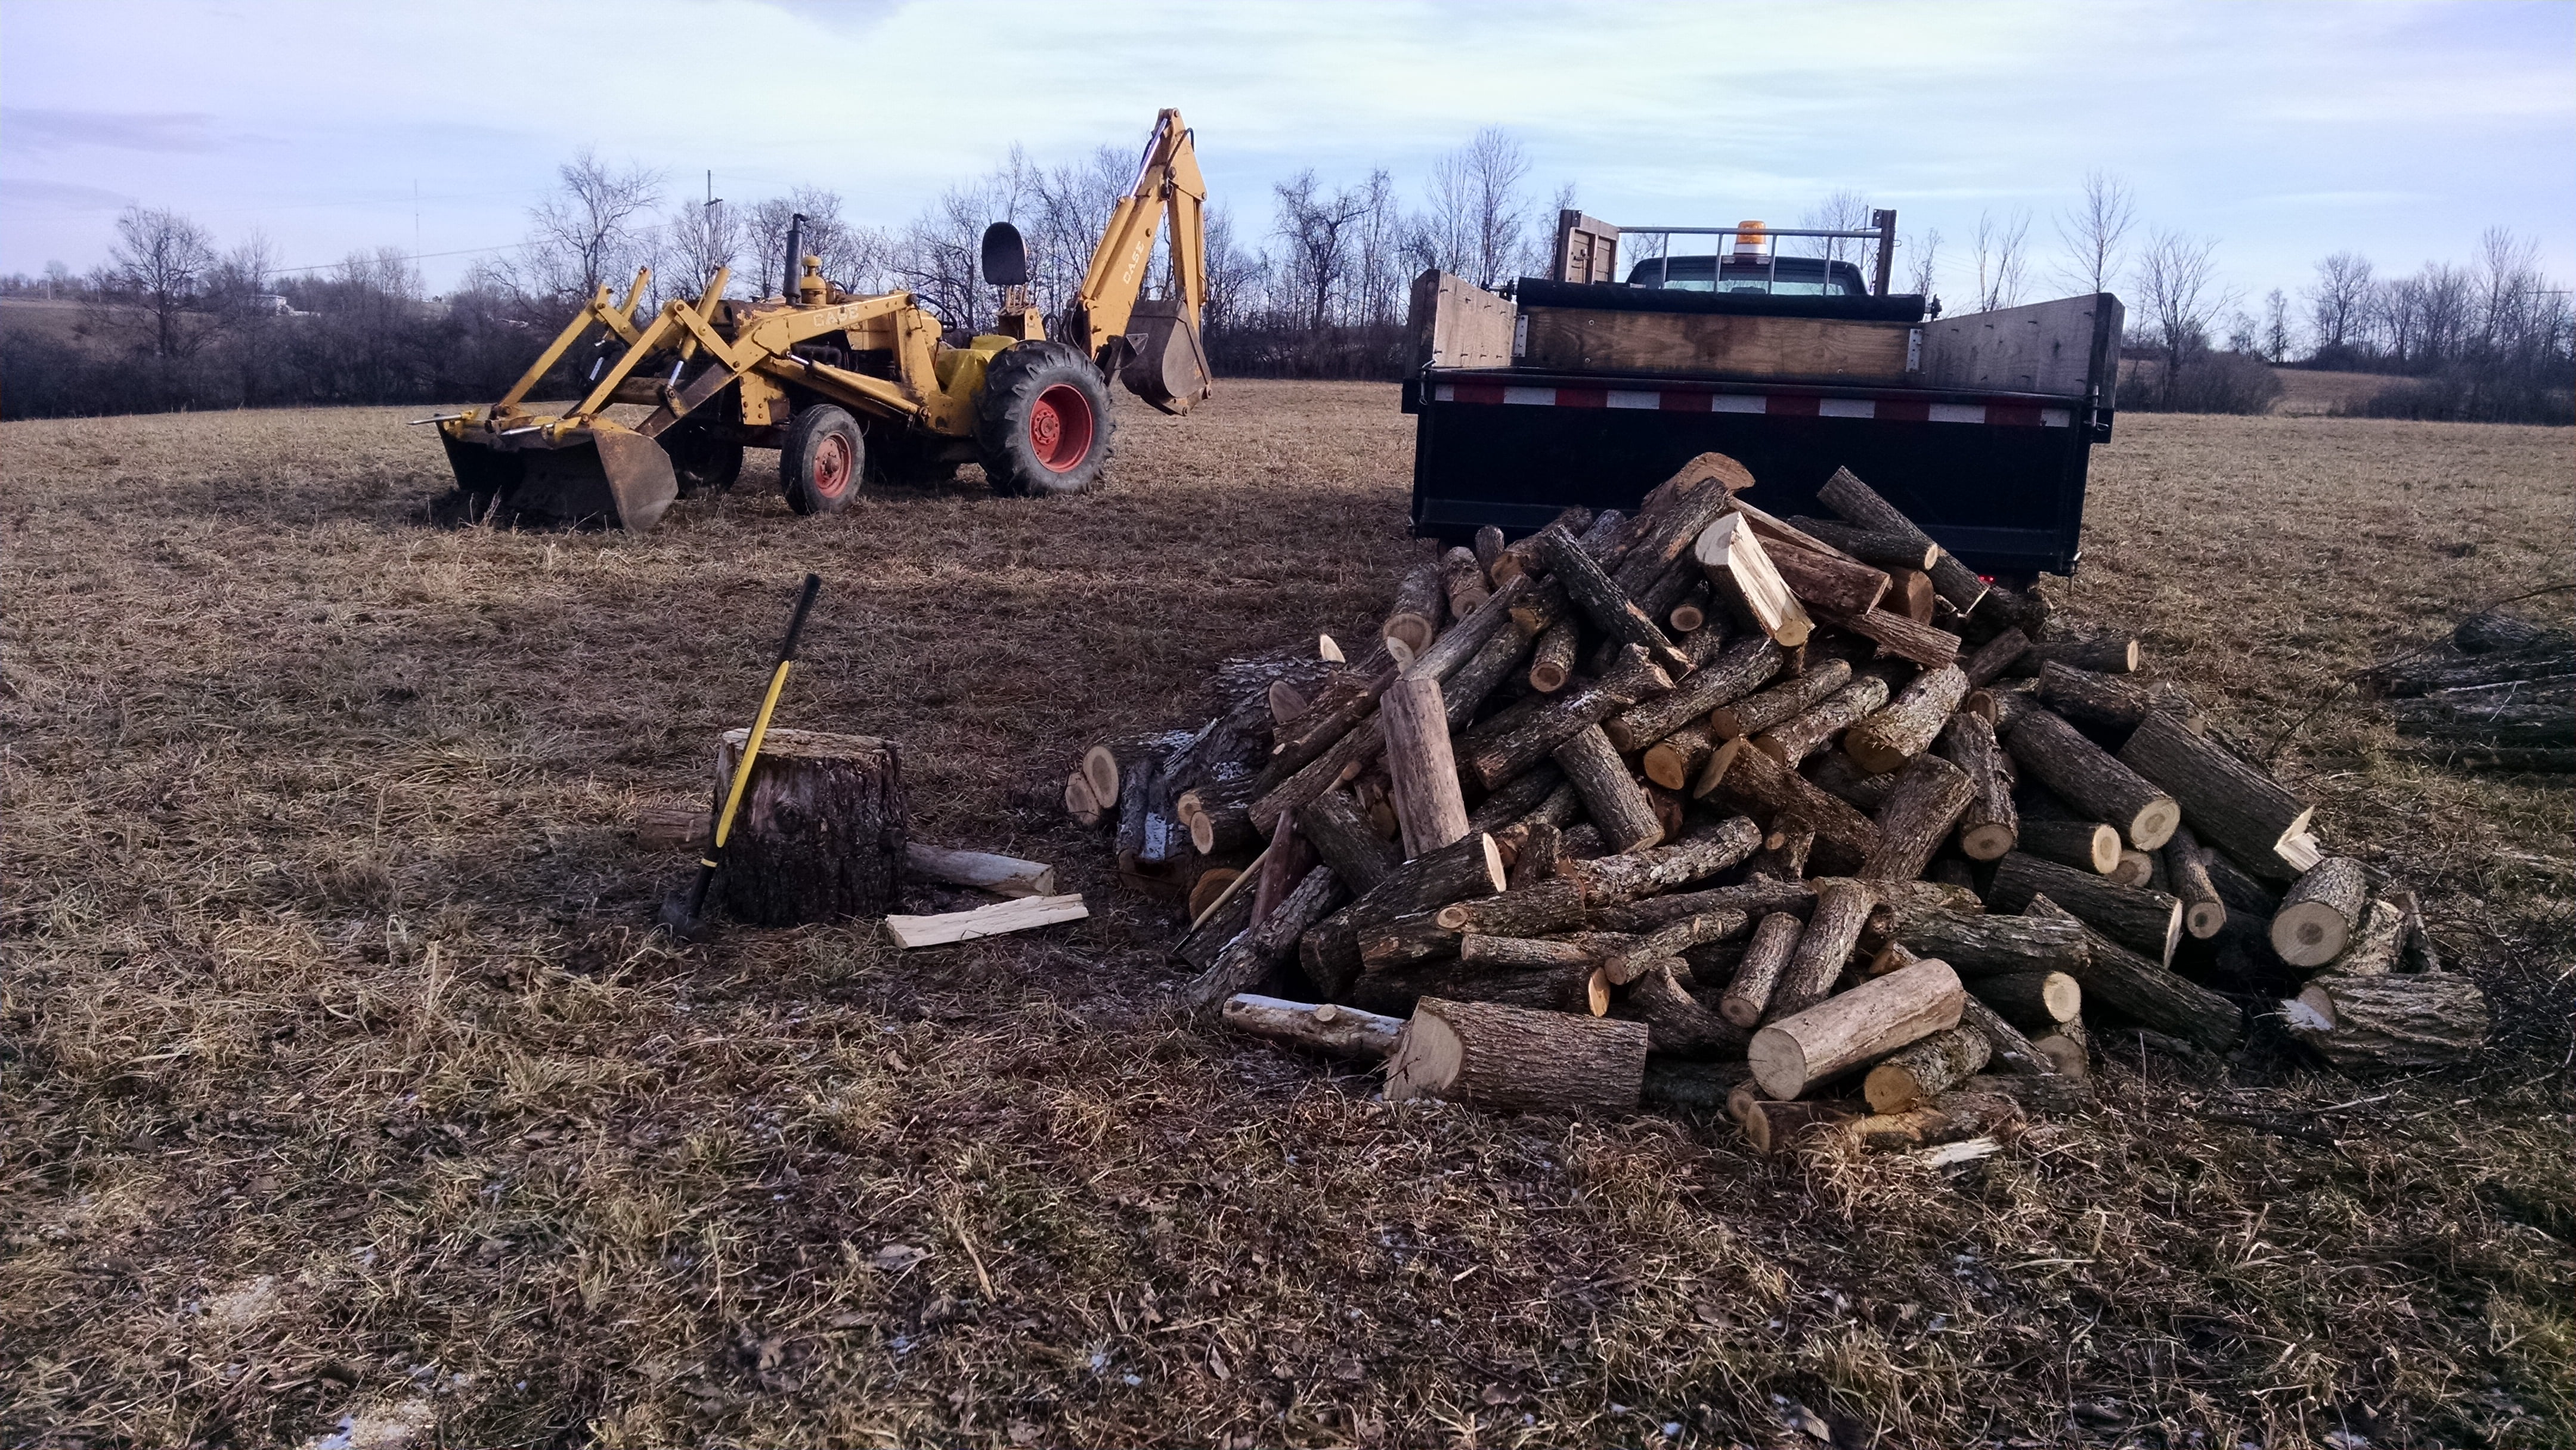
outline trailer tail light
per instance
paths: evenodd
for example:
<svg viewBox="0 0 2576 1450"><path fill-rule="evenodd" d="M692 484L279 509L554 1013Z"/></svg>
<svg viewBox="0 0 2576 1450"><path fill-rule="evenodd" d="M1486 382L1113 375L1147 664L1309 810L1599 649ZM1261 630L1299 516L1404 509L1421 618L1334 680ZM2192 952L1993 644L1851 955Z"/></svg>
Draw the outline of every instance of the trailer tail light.
<svg viewBox="0 0 2576 1450"><path fill-rule="evenodd" d="M1767 238L1764 222L1758 220L1745 220L1738 223L1734 250L1736 260L1740 262L1752 262L1760 260Z"/></svg>

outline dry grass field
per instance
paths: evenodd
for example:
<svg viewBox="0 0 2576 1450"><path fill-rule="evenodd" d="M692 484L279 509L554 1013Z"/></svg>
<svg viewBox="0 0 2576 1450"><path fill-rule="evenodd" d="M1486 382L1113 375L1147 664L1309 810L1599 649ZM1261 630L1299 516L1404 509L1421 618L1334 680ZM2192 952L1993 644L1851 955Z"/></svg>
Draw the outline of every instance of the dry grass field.
<svg viewBox="0 0 2576 1450"><path fill-rule="evenodd" d="M2568 432L2317 419L2133 417L2097 459L2085 571L2050 587L2071 617L2134 624L2155 660L2319 799L2326 839L2420 883L2442 948L2493 990L2500 1030L2475 1071L2362 1082L2310 1071L2268 1030L2222 1077L2131 1057L2104 1072L2105 1108L1967 1167L1756 1159L1710 1118L1515 1119L1373 1101L1369 1081L1246 1043L1161 1007L1168 911L1127 895L1052 802L1080 741L1176 715L1214 661L1314 631L1364 632L1401 558L1410 432L1386 387L1237 383L1188 421L1124 410L1115 487L1078 501L992 500L971 484L800 521L752 476L643 537L441 530L420 521L445 472L407 409L0 424L7 813L0 991L0 1444L39 1446L307 1445L357 1416L340 1445L1688 1445L2557 1446L2576 1441L2576 1148L2568 1080L2576 816L2565 781L2465 776L2411 760L2341 677L2489 600L2576 579ZM752 931L678 949L647 924L688 863L632 844L635 810L704 790L714 735L750 710L797 577L830 581L781 723L899 740L921 838L1049 858L1096 909L1081 925L903 957L860 926ZM2563 622L2567 593L2520 607Z"/></svg>

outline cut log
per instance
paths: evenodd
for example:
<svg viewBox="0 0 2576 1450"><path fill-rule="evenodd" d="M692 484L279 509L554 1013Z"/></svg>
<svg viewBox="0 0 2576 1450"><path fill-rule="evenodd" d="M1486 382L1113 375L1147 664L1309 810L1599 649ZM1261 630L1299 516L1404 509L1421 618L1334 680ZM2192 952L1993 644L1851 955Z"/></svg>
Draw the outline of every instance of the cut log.
<svg viewBox="0 0 2576 1450"><path fill-rule="evenodd" d="M1929 546L1932 542L1914 522L1846 469L1839 469L1816 494L1820 503L1845 519L1864 528L1916 539ZM1945 550L1936 550L1928 569L1938 593L1962 618L1973 612L1984 597L1989 587L1977 574L1960 563Z"/></svg>
<svg viewBox="0 0 2576 1450"><path fill-rule="evenodd" d="M1298 833L1355 897L1367 893L1403 864L1402 850L1378 835L1350 795L1340 791L1329 791L1299 808L1294 817Z"/></svg>
<svg viewBox="0 0 2576 1450"><path fill-rule="evenodd" d="M1565 794L1565 816L1546 816L1549 824L1561 825L1570 821L1577 804L1559 772L1551 765L1542 765L1520 775L1491 793L1470 814L1471 829L1497 832L1536 811L1562 788Z"/></svg>
<svg viewBox="0 0 2576 1450"><path fill-rule="evenodd" d="M1400 581L1393 606L1380 631L1390 654L1401 664L1410 662L1429 648L1447 615L1440 566L1434 561L1409 569Z"/></svg>
<svg viewBox="0 0 2576 1450"><path fill-rule="evenodd" d="M1641 763L1647 777L1655 784L1674 791L1686 790L1704 768L1717 747L1715 737L1704 721L1693 721L1672 730L1644 751Z"/></svg>
<svg viewBox="0 0 2576 1450"><path fill-rule="evenodd" d="M1956 665L1963 644L1958 635L1883 609L1849 613L1819 608L1818 617L1822 622L1874 641L1885 653L1908 660L1929 670Z"/></svg>
<svg viewBox="0 0 2576 1450"><path fill-rule="evenodd" d="M1775 822L1785 813L1816 830L1816 863L1828 869L1855 870L1877 845L1878 829L1871 819L1751 746L1750 741L1739 737L1720 746L1692 791L1694 795L1746 813L1764 822Z"/></svg>
<svg viewBox="0 0 2576 1450"><path fill-rule="evenodd" d="M1937 755L1918 755L1898 773L1897 783L1874 819L1879 833L1878 846L1865 857L1858 874L1869 880L1910 881L1918 879L1966 808L1975 791L1964 770Z"/></svg>
<svg viewBox="0 0 2576 1450"><path fill-rule="evenodd" d="M1606 850L1621 853L1653 846L1664 838L1654 805L1599 725L1588 725L1574 734L1554 751L1553 760L1583 799L1589 818L1600 831Z"/></svg>
<svg viewBox="0 0 2576 1450"><path fill-rule="evenodd" d="M908 836L908 812L897 747L894 742L863 736L771 728L753 765L724 850L715 890L724 908L737 919L767 927L885 915L894 903ZM718 790L726 789L749 732L737 728L721 736L716 759Z"/></svg>
<svg viewBox="0 0 2576 1450"><path fill-rule="evenodd" d="M1491 593L1491 583L1473 550L1456 546L1442 556L1438 568L1449 615L1453 619L1464 619L1484 603Z"/></svg>
<svg viewBox="0 0 2576 1450"><path fill-rule="evenodd" d="M2227 924L2227 908L2210 873L2208 856L2187 824L2179 827L2161 851L2170 892L2184 902L2186 931L2195 939L2213 939Z"/></svg>
<svg viewBox="0 0 2576 1450"><path fill-rule="evenodd" d="M1284 733L1256 775L1253 789L1258 797L1274 793L1290 780L1308 776L1308 766L1337 751L1348 751L1354 736L1375 710L1378 697L1400 675L1399 667L1390 661L1380 666L1350 670L1336 676L1316 697L1293 731ZM1267 822L1256 804L1256 825L1267 830ZM1371 659L1385 658L1382 647Z"/></svg>
<svg viewBox="0 0 2576 1450"><path fill-rule="evenodd" d="M1678 958L1661 961L1635 979L1609 1015L1645 1024L1649 1030L1649 1047L1652 1052L1697 1055L1743 1051L1751 1034L1701 1005L1677 980L1675 969L1688 970Z"/></svg>
<svg viewBox="0 0 2576 1450"><path fill-rule="evenodd" d="M1537 937L1574 929L1586 923L1590 916L1580 884L1561 876L1557 879L1476 899L1461 901L1440 909L1436 918L1445 928L1462 933L1512 937Z"/></svg>
<svg viewBox="0 0 2576 1450"><path fill-rule="evenodd" d="M1758 1099L1747 1102L1738 1118L1751 1148L1765 1156L1779 1155L1803 1144L1820 1141L1838 1129L1865 1115L1866 1105L1857 1101L1783 1101Z"/></svg>
<svg viewBox="0 0 2576 1450"><path fill-rule="evenodd" d="M2202 842L2227 852L2256 873L2286 878L2282 846L2306 831L2313 814L2267 773L2237 758L2222 746L2157 713L2139 722L2118 756L2126 767L2172 796Z"/></svg>
<svg viewBox="0 0 2576 1450"><path fill-rule="evenodd" d="M1970 991L2008 1021L2028 1031L2048 1033L2079 1016L2084 999L2078 978L2063 971L2006 973L1969 979ZM2002 918L2040 922L2045 918Z"/></svg>
<svg viewBox="0 0 2576 1450"><path fill-rule="evenodd" d="M1725 510L1736 495L1754 485L1751 473L1735 460L1717 452L1698 455L1645 495L1629 532L1621 542L1621 556L1615 566L1623 588L1637 595L1646 582L1684 559L1696 537Z"/></svg>
<svg viewBox="0 0 2576 1450"><path fill-rule="evenodd" d="M1850 684L1807 711L1751 737L1753 746L1788 768L1794 769L1809 755L1884 704L1888 694L1887 682L1875 674L1857 676Z"/></svg>
<svg viewBox="0 0 2576 1450"><path fill-rule="evenodd" d="M1804 928L1799 918L1785 911L1764 915L1719 1003L1719 1014L1733 1024L1748 1029L1759 1026Z"/></svg>
<svg viewBox="0 0 2576 1450"><path fill-rule="evenodd" d="M1028 897L989 904L972 910L931 915L890 915L885 918L886 929L899 948L908 949L962 943L1088 917L1089 913L1080 894Z"/></svg>
<svg viewBox="0 0 2576 1450"><path fill-rule="evenodd" d="M1742 912L1749 917L1783 911L1802 916L1813 908L1814 888L1805 881L1756 878L1732 886L1664 894L1601 907L1588 918L1603 931L1646 934L1684 918L1715 912Z"/></svg>
<svg viewBox="0 0 2576 1450"><path fill-rule="evenodd" d="M2133 636L2100 635L2089 637L2052 638L2033 645L2021 662L2024 673L2036 673L2052 662L2099 674L2134 673L2139 667L2141 656L2138 642Z"/></svg>
<svg viewBox="0 0 2576 1450"><path fill-rule="evenodd" d="M1438 926L1433 913L1424 912L1383 921L1370 921L1356 925L1363 973L1371 974L1457 955L1459 935Z"/></svg>
<svg viewBox="0 0 2576 1450"><path fill-rule="evenodd" d="M1435 910L1466 899L1496 895L1505 888L1506 872L1498 845L1489 833L1477 832L1451 845L1427 852L1399 866L1354 903L1354 910L1366 922L1377 922Z"/></svg>
<svg viewBox="0 0 2576 1450"><path fill-rule="evenodd" d="M1646 1105L1667 1108L1683 1108L1710 1112L1723 1111L1732 1090L1749 1079L1749 1066L1740 1061L1706 1062L1650 1055L1645 1069L1641 1097Z"/></svg>
<svg viewBox="0 0 2576 1450"><path fill-rule="evenodd" d="M1785 523L1859 561L1887 570L1905 569L1928 572L1937 556L1937 547L1919 534L1869 528L1844 521L1797 515Z"/></svg>
<svg viewBox="0 0 2576 1450"><path fill-rule="evenodd" d="M1382 754L1384 741L1380 721L1373 717L1363 720L1305 766L1254 800L1248 813L1256 832L1274 832L1278 822L1317 796L1355 778Z"/></svg>
<svg viewBox="0 0 2576 1450"><path fill-rule="evenodd" d="M1736 815L1668 845L1566 863L1560 866L1560 878L1578 888L1586 905L1596 908L1659 894L1711 877L1747 859L1760 845L1763 833L1750 819Z"/></svg>
<svg viewBox="0 0 2576 1450"><path fill-rule="evenodd" d="M1834 877L1818 883L1816 905L1772 993L1765 1016L1772 1020L1797 1014L1827 999L1850 959L1876 901L1866 883Z"/></svg>
<svg viewBox="0 0 2576 1450"><path fill-rule="evenodd" d="M1667 959L1679 959L1690 949L1742 936L1750 921L1742 911L1724 910L1698 914L1668 923L1647 934L1604 949L1599 962L1608 981L1615 986L1628 985Z"/></svg>
<svg viewBox="0 0 2576 1450"><path fill-rule="evenodd" d="M1328 867L1316 866L1265 917L1257 920L1226 946L1207 969L1185 986L1186 999L1199 1006L1213 1005L1234 994L1247 991L1296 955L1300 938L1345 898L1344 888Z"/></svg>
<svg viewBox="0 0 2576 1450"><path fill-rule="evenodd" d="M1466 763L1480 783L1492 790L1545 758L1578 731L1648 697L1671 688L1672 680L1640 650L1632 647L1624 652L1620 666L1600 679L1557 697L1547 697L1538 709L1491 736L1477 740Z"/></svg>
<svg viewBox="0 0 2576 1450"><path fill-rule="evenodd" d="M1782 578L1742 513L1727 513L1703 530L1693 547L1693 555L1715 587L1743 606L1763 632L1787 648L1804 644L1813 627L1810 617Z"/></svg>
<svg viewBox="0 0 2576 1450"><path fill-rule="evenodd" d="M2482 991L2464 975L2445 973L2351 977L2334 973L2316 978L2298 997L2280 1004L2290 1031L2336 1066L2348 1070L2394 1070L2444 1067L2466 1059L2480 1049L2492 1024L2489 1006Z"/></svg>
<svg viewBox="0 0 2576 1450"><path fill-rule="evenodd" d="M1990 912L2025 912L2033 896L2044 895L2098 933L2162 965L2169 965L2181 935L2181 903L2171 895L2113 885L2105 878L2016 851L1999 860L1984 900Z"/></svg>
<svg viewBox="0 0 2576 1450"><path fill-rule="evenodd" d="M1939 961L1925 961L1818 1002L1800 1012L1772 1020L1755 1034L1747 1051L1757 1083L1777 1100L1795 1099L1848 1070L1957 1025L1964 993L1956 974Z"/></svg>
<svg viewBox="0 0 2576 1450"><path fill-rule="evenodd" d="M1600 964L1596 946L1568 938L1522 938L1479 935L1458 936L1457 954L1461 965L1503 971L1520 971L1542 968L1570 968L1579 966L1588 971Z"/></svg>
<svg viewBox="0 0 2576 1450"><path fill-rule="evenodd" d="M2089 939L2080 923L2027 916L1978 913L1925 912L1892 929L1892 942L1921 956L1942 958L1982 993L1982 979L2000 975L2063 973L2081 973L2090 961Z"/></svg>
<svg viewBox="0 0 2576 1450"><path fill-rule="evenodd" d="M1873 1067L1864 1078L1863 1096L1875 1113L1895 1113L1923 1106L1982 1070L1990 1059L1991 1047L1984 1035L1962 1024L1937 1032L1907 1045Z"/></svg>
<svg viewBox="0 0 2576 1450"><path fill-rule="evenodd" d="M1569 600L1607 636L1645 651L1650 660L1677 673L1689 669L1688 661L1663 632L1609 576L1596 559L1563 531L1550 529L1539 536L1540 555Z"/></svg>
<svg viewBox="0 0 2576 1450"><path fill-rule="evenodd" d="M2077 976L2087 1000L2109 1007L2154 1030L2167 1033L2210 1052L2229 1052L2243 1040L2243 1015L2233 1003L2113 941L2087 925L2093 951ZM2075 918L2043 894L2032 899L2024 914L2071 920Z"/></svg>
<svg viewBox="0 0 2576 1450"><path fill-rule="evenodd" d="M1980 690L2008 672L2030 649L2030 638L2018 628L2008 628L1979 647L1962 667L1971 687Z"/></svg>
<svg viewBox="0 0 2576 1450"><path fill-rule="evenodd" d="M2046 1059L2056 1075L2081 1080L2089 1076L2090 1056L2086 1031L2080 1017L2061 1026L2060 1030L2032 1040L2033 1049Z"/></svg>
<svg viewBox="0 0 2576 1450"><path fill-rule="evenodd" d="M2068 722L2102 733L2105 739L2123 739L2151 713L2164 713L2187 725L2193 706L2188 696L2172 690L2152 691L2118 676L2093 672L2052 660L2040 669L2034 691L2040 700Z"/></svg>
<svg viewBox="0 0 2576 1450"><path fill-rule="evenodd" d="M1789 592L1805 605L1848 613L1862 613L1878 606L1890 587L1890 576L1882 569L1792 547L1767 549L1767 556Z"/></svg>
<svg viewBox="0 0 2576 1450"><path fill-rule="evenodd" d="M1068 778L1063 797L1067 812L1080 826L1097 827L1107 817L1107 808L1095 797L1087 775L1078 765Z"/></svg>
<svg viewBox="0 0 2576 1450"><path fill-rule="evenodd" d="M1720 701L1709 713L1710 728L1721 741L1758 734L1796 718L1838 694L1852 682L1852 668L1846 660L1830 659L1811 665L1806 672L1765 691L1728 702Z"/></svg>
<svg viewBox="0 0 2576 1450"><path fill-rule="evenodd" d="M1513 850L1506 890L1546 881L1554 877L1565 856L1560 828L1540 820L1529 824Z"/></svg>
<svg viewBox="0 0 2576 1450"><path fill-rule="evenodd" d="M1839 749L1817 753L1802 766L1802 772L1819 788L1864 812L1873 814L1884 805L1897 782L1894 774L1881 775L1865 772L1844 752Z"/></svg>
<svg viewBox="0 0 2576 1450"><path fill-rule="evenodd" d="M647 851L694 850L703 852L712 841L714 807L710 800L702 799L694 802L648 804L638 809L632 831L636 846ZM1073 799L1068 792L1069 809Z"/></svg>
<svg viewBox="0 0 2576 1450"><path fill-rule="evenodd" d="M1536 638L1527 679L1532 688L1543 693L1552 693L1562 688L1571 677L1577 660L1581 631L1575 620L1566 617L1551 624Z"/></svg>
<svg viewBox="0 0 2576 1450"><path fill-rule="evenodd" d="M1416 1005L1389 1064L1385 1097L1391 1102L1433 1097L1497 1109L1557 1112L1587 1109L1630 1110L1638 1104L1649 1040L1646 1024L1482 1003L1423 998Z"/></svg>
<svg viewBox="0 0 2576 1450"><path fill-rule="evenodd" d="M1223 1001L1220 1019L1229 1027L1276 1041L1332 1055L1372 1060L1383 1059L1392 1053L1405 1023L1401 1019L1333 1003L1304 1003L1241 992Z"/></svg>
<svg viewBox="0 0 2576 1450"><path fill-rule="evenodd" d="M1672 689L1619 712L1604 723L1613 744L1623 752L1641 751L1686 723L1735 702L1777 674L1786 660L1786 653L1767 637L1752 635L1730 642L1716 659L1680 680Z"/></svg>
<svg viewBox="0 0 2576 1450"><path fill-rule="evenodd" d="M1690 647L1681 637L1697 633L1706 627L1711 617L1712 586L1701 576L1664 617L1669 630L1676 638L1676 642L1686 650Z"/></svg>
<svg viewBox="0 0 2576 1450"><path fill-rule="evenodd" d="M1428 679L1402 679L1390 686L1381 698L1381 726L1393 802L1400 825L1404 854L1409 859L1465 838L1469 828L1439 682Z"/></svg>
<svg viewBox="0 0 2576 1450"><path fill-rule="evenodd" d="M2176 799L2082 735L2071 725L2046 709L2034 709L2017 719L2006 738L2007 749L2028 775L2085 814L2114 825L2132 847L2148 851L2162 846L2182 819Z"/></svg>
<svg viewBox="0 0 2576 1450"><path fill-rule="evenodd" d="M1968 689L1965 673L1954 666L1922 672L1881 709L1849 729L1842 746L1861 768L1872 773L1890 773L1927 750L1937 738Z"/></svg>
<svg viewBox="0 0 2576 1450"><path fill-rule="evenodd" d="M1296 831L1293 817L1282 816L1267 847L1252 868L1254 904L1252 920L1255 925L1262 924L1317 863L1316 854Z"/></svg>
<svg viewBox="0 0 2576 1450"><path fill-rule="evenodd" d="M1490 579L1491 570L1507 549L1507 540L1503 531L1495 525L1487 524L1479 527L1473 536L1472 555L1480 569L1486 571Z"/></svg>
<svg viewBox="0 0 2576 1450"><path fill-rule="evenodd" d="M2113 885L2134 888L2150 888L2153 874L2153 859L2148 853L2124 847L2106 879Z"/></svg>
<svg viewBox="0 0 2576 1450"><path fill-rule="evenodd" d="M1529 652L1529 642L1513 628L1497 629L1469 660L1441 682L1446 724L1453 733L1473 720L1484 703L1521 667Z"/></svg>
<svg viewBox="0 0 2576 1450"><path fill-rule="evenodd" d="M1766 833L1762 847L1747 863L1748 877L1773 877L1783 881L1795 882L1803 879L1815 839L1814 828L1792 817L1784 820Z"/></svg>
<svg viewBox="0 0 2576 1450"><path fill-rule="evenodd" d="M2300 877L2283 896L2269 928L2269 939L2275 952L2292 967L2321 968L2345 950L2369 900L2362 864L2350 857L2328 857Z"/></svg>
<svg viewBox="0 0 2576 1450"><path fill-rule="evenodd" d="M1050 865L1001 855L939 847L915 841L905 844L905 865L907 873L914 878L985 890L1006 897L1048 896L1056 894L1055 870Z"/></svg>
<svg viewBox="0 0 2576 1450"><path fill-rule="evenodd" d="M1975 1029L1987 1039L1991 1054L1991 1062L2014 1074L2049 1075L2057 1072L2057 1065L2016 1027L1972 994L1962 999L1961 1025Z"/></svg>
<svg viewBox="0 0 2576 1450"><path fill-rule="evenodd" d="M2013 797L2013 775L1989 721L1975 714L1954 714L1945 726L1938 747L1943 757L1960 768L1970 784L1970 797L1958 823L1961 851L1973 861L1997 860L2018 846L2021 822Z"/></svg>
<svg viewBox="0 0 2576 1450"><path fill-rule="evenodd" d="M2118 830L2102 822L2046 819L2024 819L2020 825L2016 850L2048 861L2107 877L2119 863L2122 847Z"/></svg>

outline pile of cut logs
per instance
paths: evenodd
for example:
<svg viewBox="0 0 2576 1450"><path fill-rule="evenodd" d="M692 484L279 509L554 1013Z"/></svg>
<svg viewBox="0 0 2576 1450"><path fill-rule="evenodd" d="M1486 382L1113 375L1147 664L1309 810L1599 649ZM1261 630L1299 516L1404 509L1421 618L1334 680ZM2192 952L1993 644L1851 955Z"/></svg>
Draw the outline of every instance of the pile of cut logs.
<svg viewBox="0 0 2576 1450"><path fill-rule="evenodd" d="M1188 902L1187 994L1245 1030L1327 1052L1385 1060L1389 1098L1435 1096L1508 1109L1631 1108L1643 1100L1726 1107L1762 1148L1830 1133L1870 1148L1983 1142L2032 1115L2080 1107L2091 1055L2114 1042L2200 1059L2239 1048L2252 1011L2275 1014L2338 1065L2424 1065L2476 1049L2487 1009L2468 978L2440 971L2414 899L2317 844L2307 804L2206 734L2186 694L2140 682L2133 638L2060 637L2040 596L1991 586L1848 471L1819 494L1836 518L1777 518L1745 502L1746 470L1710 453L1653 490L1632 517L1572 510L1517 543L1491 529L1405 577L1377 642L1354 661L1331 641L1221 669L1219 713L1199 728L1095 744L1067 779L1065 802L1080 820L1114 826L1124 878Z"/></svg>
<svg viewBox="0 0 2576 1450"><path fill-rule="evenodd" d="M2472 616L2457 626L2444 650L2413 653L2374 670L2368 678L2383 697L2398 729L2428 741L2416 753L2443 763L2511 771L2576 772L2576 637L2491 611Z"/></svg>

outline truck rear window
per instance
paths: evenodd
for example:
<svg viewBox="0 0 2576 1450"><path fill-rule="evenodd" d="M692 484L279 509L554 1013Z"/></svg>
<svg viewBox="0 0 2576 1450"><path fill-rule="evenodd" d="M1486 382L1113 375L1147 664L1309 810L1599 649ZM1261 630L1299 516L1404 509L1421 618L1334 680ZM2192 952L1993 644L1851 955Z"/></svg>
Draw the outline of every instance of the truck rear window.
<svg viewBox="0 0 2576 1450"><path fill-rule="evenodd" d="M1628 279L1629 285L1670 290L1812 296L1867 296L1867 288L1857 266L1813 258L1780 258L1776 262L1719 264L1718 257L1684 257L1647 259L1636 264Z"/></svg>

